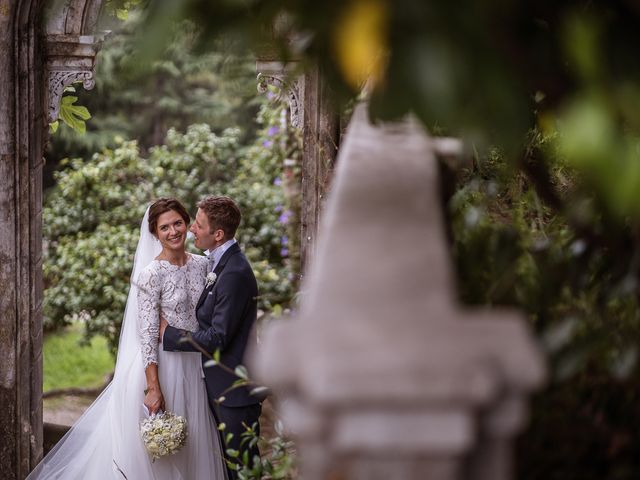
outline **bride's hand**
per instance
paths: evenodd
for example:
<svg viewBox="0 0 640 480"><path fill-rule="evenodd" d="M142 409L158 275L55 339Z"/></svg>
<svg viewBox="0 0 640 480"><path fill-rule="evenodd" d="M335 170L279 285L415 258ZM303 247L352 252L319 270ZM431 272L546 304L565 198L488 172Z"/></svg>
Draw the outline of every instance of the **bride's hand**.
<svg viewBox="0 0 640 480"><path fill-rule="evenodd" d="M159 336L158 343L162 343L163 338L165 329L168 325L168 323L161 314L160 319Z"/></svg>
<svg viewBox="0 0 640 480"><path fill-rule="evenodd" d="M159 386L150 386L146 391L145 397L143 403L148 409L151 415L165 410L165 405L163 396Z"/></svg>

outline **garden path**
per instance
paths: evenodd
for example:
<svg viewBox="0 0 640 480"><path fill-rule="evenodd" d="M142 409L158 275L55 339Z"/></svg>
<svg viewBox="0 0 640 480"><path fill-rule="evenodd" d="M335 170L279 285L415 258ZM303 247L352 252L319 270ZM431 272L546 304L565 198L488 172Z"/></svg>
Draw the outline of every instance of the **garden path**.
<svg viewBox="0 0 640 480"><path fill-rule="evenodd" d="M78 395L62 395L43 400L43 422L61 425L72 425L82 414L89 405L95 400L96 396Z"/></svg>

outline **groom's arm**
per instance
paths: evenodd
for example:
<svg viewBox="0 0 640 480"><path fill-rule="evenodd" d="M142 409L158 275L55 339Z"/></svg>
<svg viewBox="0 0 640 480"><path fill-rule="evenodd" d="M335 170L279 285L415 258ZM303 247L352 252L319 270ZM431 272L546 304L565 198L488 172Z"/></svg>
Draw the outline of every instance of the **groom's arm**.
<svg viewBox="0 0 640 480"><path fill-rule="evenodd" d="M200 351L190 341L184 340L190 337L197 344L208 353L212 354L217 350L224 350L239 329L248 303L255 300L250 298L250 291L248 279L239 272L230 272L225 275L224 281L217 286L216 302L214 306L211 324L209 328L191 332L173 327L167 326L162 337L163 350L168 351L178 351L193 352Z"/></svg>

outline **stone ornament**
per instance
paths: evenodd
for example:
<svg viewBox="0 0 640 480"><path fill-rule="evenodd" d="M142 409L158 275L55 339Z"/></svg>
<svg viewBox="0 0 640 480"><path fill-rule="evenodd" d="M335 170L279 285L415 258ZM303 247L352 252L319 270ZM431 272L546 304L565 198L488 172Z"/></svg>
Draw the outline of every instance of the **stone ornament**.
<svg viewBox="0 0 640 480"><path fill-rule="evenodd" d="M95 86L94 71L52 71L48 73L48 93L47 116L48 122L52 123L58 119L61 101L65 88L75 83L82 82L83 86L85 90L91 90Z"/></svg>
<svg viewBox="0 0 640 480"><path fill-rule="evenodd" d="M276 87L280 90L279 99L285 96L289 106L291 124L296 128L301 129L303 125L304 115L303 101L304 95L304 80L301 76L293 80L288 79L290 68L278 62L267 62L263 64L258 64L257 87L258 92L263 94L267 92L269 85Z"/></svg>
<svg viewBox="0 0 640 480"><path fill-rule="evenodd" d="M46 94L47 120L50 124L58 119L61 99L66 87L81 81L85 90L91 90L95 85L95 66L96 56L101 47L104 40L110 32L105 32L95 35L51 34L46 36L46 63L47 89Z"/></svg>

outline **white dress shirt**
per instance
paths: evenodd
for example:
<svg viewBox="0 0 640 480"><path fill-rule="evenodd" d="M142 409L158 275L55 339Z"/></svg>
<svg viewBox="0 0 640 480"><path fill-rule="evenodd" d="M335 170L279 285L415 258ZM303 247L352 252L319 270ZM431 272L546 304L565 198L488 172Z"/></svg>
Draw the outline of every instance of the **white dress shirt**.
<svg viewBox="0 0 640 480"><path fill-rule="evenodd" d="M208 269L209 272L214 271L224 253L234 244L238 242L234 238L215 248L211 251L207 250L204 252L210 262L210 269ZM213 264L211 264L211 259L213 259Z"/></svg>

